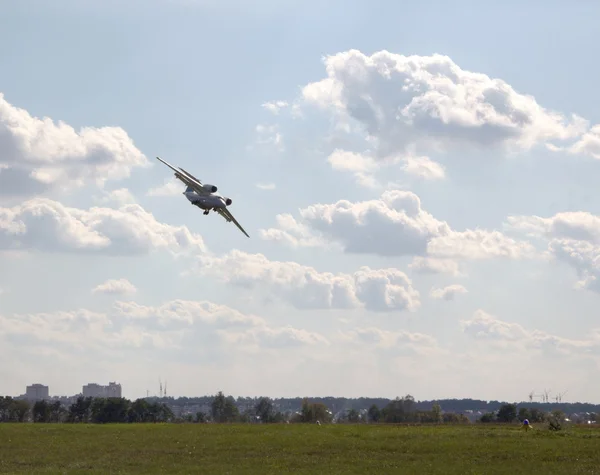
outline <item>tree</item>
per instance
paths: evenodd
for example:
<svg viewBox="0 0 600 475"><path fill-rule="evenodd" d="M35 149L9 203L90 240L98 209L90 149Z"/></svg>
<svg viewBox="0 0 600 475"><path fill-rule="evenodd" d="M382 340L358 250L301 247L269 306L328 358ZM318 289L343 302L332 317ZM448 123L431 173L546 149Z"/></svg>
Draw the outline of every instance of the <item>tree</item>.
<svg viewBox="0 0 600 475"><path fill-rule="evenodd" d="M44 400L36 400L33 406L32 411L33 422L38 423L46 423L50 422L51 414L51 409L49 404Z"/></svg>
<svg viewBox="0 0 600 475"><path fill-rule="evenodd" d="M484 414L483 414L479 420L479 422L484 423L491 423L495 421L495 416L493 413L489 412Z"/></svg>
<svg viewBox="0 0 600 475"><path fill-rule="evenodd" d="M504 404L500 407L498 411L497 418L498 422L502 422L507 423L513 422L517 417L517 405L513 403L514 404Z"/></svg>
<svg viewBox="0 0 600 475"><path fill-rule="evenodd" d="M201 411L200 411L196 413L196 415L195 422L199 423L203 423L207 422L207 417L205 413Z"/></svg>
<svg viewBox="0 0 600 475"><path fill-rule="evenodd" d="M292 422L310 423L314 423L318 421L323 423L332 421L333 417L331 413L323 403L310 403L306 397L302 401L301 413L293 417Z"/></svg>
<svg viewBox="0 0 600 475"><path fill-rule="evenodd" d="M68 412L67 418L68 422L80 423L84 423L89 421L91 417L91 406L93 398L87 397L79 396L76 401L69 407Z"/></svg>
<svg viewBox="0 0 600 475"><path fill-rule="evenodd" d="M524 407L520 407L518 413L518 419L522 422L526 419L530 420L531 422L531 413L529 409Z"/></svg>
<svg viewBox="0 0 600 475"><path fill-rule="evenodd" d="M222 423L227 422L234 422L239 420L239 409L235 404L235 400L230 396L226 398L220 390L217 395L213 399L211 406L211 413L213 421Z"/></svg>
<svg viewBox="0 0 600 475"><path fill-rule="evenodd" d="M381 419L381 412L379 408L376 404L372 404L368 410L368 417L369 421L376 423L380 421Z"/></svg>
<svg viewBox="0 0 600 475"><path fill-rule="evenodd" d="M529 417L530 422L535 423L541 423L546 421L546 413L543 411L537 408L531 408L530 411L530 419Z"/></svg>
<svg viewBox="0 0 600 475"><path fill-rule="evenodd" d="M136 399L131 405L128 412L128 421L133 423L148 422L156 422L156 411L152 408L150 403L144 399Z"/></svg>
<svg viewBox="0 0 600 475"><path fill-rule="evenodd" d="M50 413L50 421L55 423L62 422L67 412L66 410L59 401L55 401L49 405Z"/></svg>
<svg viewBox="0 0 600 475"><path fill-rule="evenodd" d="M444 423L451 424L463 424L471 422L468 419L465 415L457 413L445 413L442 415L443 421Z"/></svg>
<svg viewBox="0 0 600 475"><path fill-rule="evenodd" d="M432 416L433 422L437 423L441 423L443 421L442 414L442 410L440 405L437 401L433 404L432 411Z"/></svg>
<svg viewBox="0 0 600 475"><path fill-rule="evenodd" d="M353 408L348 411L347 416L348 422L353 423L358 423L360 420L360 416L357 410Z"/></svg>
<svg viewBox="0 0 600 475"><path fill-rule="evenodd" d="M128 422L131 404L130 401L124 398L94 398L90 407L91 413L91 421L95 423L123 423Z"/></svg>
<svg viewBox="0 0 600 475"><path fill-rule="evenodd" d="M562 426L566 419L566 416L563 411L559 410L553 410L550 414L548 418L548 429L554 431L558 431L562 430Z"/></svg>
<svg viewBox="0 0 600 475"><path fill-rule="evenodd" d="M12 397L7 396L5 397L0 397L0 422L24 422L30 411L30 405L28 401L24 400L13 399Z"/></svg>
<svg viewBox="0 0 600 475"><path fill-rule="evenodd" d="M254 410L255 410L255 414L261 422L266 423L273 422L273 420L275 415L272 403L270 399L265 397L261 397L256 404Z"/></svg>
<svg viewBox="0 0 600 475"><path fill-rule="evenodd" d="M382 416L384 421L390 423L398 423L407 422L415 419L414 407L415 403L414 399L410 394L402 398L397 398L384 407L382 411Z"/></svg>

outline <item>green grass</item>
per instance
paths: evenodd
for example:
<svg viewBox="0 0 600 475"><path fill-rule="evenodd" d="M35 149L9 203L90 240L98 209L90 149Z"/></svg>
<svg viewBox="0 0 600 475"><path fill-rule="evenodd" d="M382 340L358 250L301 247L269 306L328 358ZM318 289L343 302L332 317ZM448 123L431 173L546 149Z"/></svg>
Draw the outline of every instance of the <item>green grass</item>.
<svg viewBox="0 0 600 475"><path fill-rule="evenodd" d="M163 473L249 473L272 474L296 473L345 474L465 474L600 474L600 429L573 426L561 432L552 432L538 427L526 434L517 426L480 425L458 426L328 425L303 424L251 425L183 424L80 425L58 424L0 424L0 473Z"/></svg>

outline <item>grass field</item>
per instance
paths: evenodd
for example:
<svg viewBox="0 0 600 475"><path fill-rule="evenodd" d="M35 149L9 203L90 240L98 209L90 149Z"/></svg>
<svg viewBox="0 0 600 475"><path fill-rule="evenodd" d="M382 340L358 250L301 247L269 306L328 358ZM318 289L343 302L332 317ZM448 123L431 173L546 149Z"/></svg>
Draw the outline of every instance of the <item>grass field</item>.
<svg viewBox="0 0 600 475"><path fill-rule="evenodd" d="M48 424L0 424L0 473L7 473L220 473L258 473L262 474L307 473L335 474L339 473L482 474L600 474L600 428L570 427L564 431L554 432L541 428L525 433L517 426L486 425L413 427L385 425L339 425L287 424L263 425L171 424L89 425Z"/></svg>

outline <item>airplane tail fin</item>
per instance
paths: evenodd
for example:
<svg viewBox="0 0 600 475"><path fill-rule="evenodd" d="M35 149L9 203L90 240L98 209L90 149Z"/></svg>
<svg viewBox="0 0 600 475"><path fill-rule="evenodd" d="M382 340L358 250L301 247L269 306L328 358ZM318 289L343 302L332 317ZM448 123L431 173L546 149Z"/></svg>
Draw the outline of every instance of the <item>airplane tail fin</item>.
<svg viewBox="0 0 600 475"><path fill-rule="evenodd" d="M190 186L187 186L186 191L185 189L185 193L192 192L195 190Z"/></svg>

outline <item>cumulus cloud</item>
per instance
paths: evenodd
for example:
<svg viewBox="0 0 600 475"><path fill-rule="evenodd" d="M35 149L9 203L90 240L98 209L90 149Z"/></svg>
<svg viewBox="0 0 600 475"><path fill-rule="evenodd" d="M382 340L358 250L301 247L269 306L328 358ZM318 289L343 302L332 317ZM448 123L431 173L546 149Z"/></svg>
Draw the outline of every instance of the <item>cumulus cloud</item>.
<svg viewBox="0 0 600 475"><path fill-rule="evenodd" d="M518 323L505 322L480 309L473 313L472 319L461 320L460 324L464 332L475 339L483 341L488 345L505 350L509 348L525 351L538 350L545 353L564 356L583 355L591 355L596 356L600 355L600 335L597 331L592 333L592 338L579 340L570 339L557 336L538 330L528 330Z"/></svg>
<svg viewBox="0 0 600 475"><path fill-rule="evenodd" d="M333 204L316 204L300 210L301 221L297 221L290 215L277 216L279 227L259 231L263 239L281 241L294 246L320 246L323 242L330 241L341 247L345 252L361 254L369 253L384 256L427 256L448 259L479 259L500 257L517 258L527 256L533 252L533 247L528 243L516 241L497 231L473 230L458 231L451 229L448 223L438 220L422 208L419 197L410 191L390 190L383 193L380 199L353 203L347 200L341 200Z"/></svg>
<svg viewBox="0 0 600 475"><path fill-rule="evenodd" d="M353 173L357 181L361 186L372 187L378 186L376 180L373 175L379 167L373 158L362 154L347 151L339 149L335 149L329 156L327 160L334 169L347 171Z"/></svg>
<svg viewBox="0 0 600 475"><path fill-rule="evenodd" d="M557 238L589 241L595 243L600 243L600 218L587 211L578 211L576 212L561 212L549 218L545 218L537 216L509 216L507 219L508 226L512 229L525 232L531 236L539 236L549 238Z"/></svg>
<svg viewBox="0 0 600 475"><path fill-rule="evenodd" d="M389 158L385 160L379 159L369 154L363 153L357 153L337 148L328 156L327 160L333 169L345 171L353 174L358 184L365 187L374 188L382 187L377 178L377 172L383 167L387 167L398 165L408 175L425 180L439 180L445 178L445 167L425 156L418 156L413 153L407 153L402 156Z"/></svg>
<svg viewBox="0 0 600 475"><path fill-rule="evenodd" d="M459 264L456 260L416 256L408 266L413 272L420 274L449 274L453 276L460 276L464 274L460 270Z"/></svg>
<svg viewBox="0 0 600 475"><path fill-rule="evenodd" d="M78 131L61 121L55 122L48 117L40 118L31 116L27 111L10 104L0 92L0 195L27 196L55 189L69 190L91 184L102 188L107 180L118 180L128 177L134 167L144 167L150 165L144 154L136 148L133 141L121 127L83 127Z"/></svg>
<svg viewBox="0 0 600 475"><path fill-rule="evenodd" d="M353 173L360 186L374 186L377 172L384 166L396 165L408 175L428 180L441 180L447 175L445 167L430 158L431 154L482 152L483 157L491 151L518 153L542 144L549 149L600 157L600 124L590 129L588 121L574 114L568 115L543 107L532 95L517 91L502 79L463 69L448 56L436 54L430 56L404 55L382 50L370 55L353 49L324 57L325 77L304 85L292 107L305 117L310 112L324 112L332 121L330 143L337 143L336 150L327 152L335 157L330 163L333 168ZM366 157L357 162L356 156ZM273 102L270 108L277 109Z"/></svg>
<svg viewBox="0 0 600 475"><path fill-rule="evenodd" d="M458 284L454 284L441 288L435 288L431 290L430 295L433 299L440 299L449 301L454 299L456 295L461 294L467 293L467 289L463 286Z"/></svg>
<svg viewBox="0 0 600 475"><path fill-rule="evenodd" d="M227 333L222 335L229 343L248 347L256 350L263 349L272 349L302 347L306 346L311 347L320 345L329 346L330 344L327 338L318 333L311 332L289 326L277 328L262 327L253 328L245 332Z"/></svg>
<svg viewBox="0 0 600 475"><path fill-rule="evenodd" d="M580 278L574 287L600 292L600 217L584 211L558 213L549 218L545 218L537 216L510 216L507 220L507 227L512 230L523 232L530 237L545 239L547 243L547 252L551 257L572 267Z"/></svg>
<svg viewBox="0 0 600 475"><path fill-rule="evenodd" d="M372 269L365 266L352 274L320 272L313 268L293 262L271 261L261 254L249 254L235 250L221 257L209 256L201 256L196 270L199 273L216 277L223 282L252 290L261 288L274 296L290 303L297 308L306 309L336 308L340 309L363 308L375 311L414 311L420 307L419 292L412 287L412 281L402 272L396 269Z"/></svg>
<svg viewBox="0 0 600 475"><path fill-rule="evenodd" d="M97 202L104 204L114 204L119 205L133 204L137 202L133 194L126 188L121 188L110 191L103 191L101 196L97 198Z"/></svg>
<svg viewBox="0 0 600 475"><path fill-rule="evenodd" d="M170 179L166 180L164 184L160 186L149 189L146 194L147 196L158 197L173 196L180 195L183 191L183 186L181 182L175 178L171 177Z"/></svg>
<svg viewBox="0 0 600 475"><path fill-rule="evenodd" d="M262 107L271 112L274 114L279 114L279 111L283 108L289 106L288 102L279 100L280 101L273 101L265 103L262 104Z"/></svg>
<svg viewBox="0 0 600 475"><path fill-rule="evenodd" d="M600 124L598 124L582 135L576 142L569 146L557 146L552 144L548 144L547 148L552 151L565 151L571 154L580 154L589 156L600 160Z"/></svg>
<svg viewBox="0 0 600 475"><path fill-rule="evenodd" d="M11 208L0 208L0 249L35 250L50 252L68 252L103 253L115 255L132 254L144 254L161 249L176 254L187 251L204 252L205 247L202 237L192 233L184 226L173 226L158 222L153 215L136 204L124 205L117 209L97 207L93 207L88 210L67 207L58 202L47 199L33 199Z"/></svg>
<svg viewBox="0 0 600 475"><path fill-rule="evenodd" d="M99 285L95 287L92 291L94 293L99 293L112 295L116 295L131 294L137 292L137 288L130 282L126 279L122 278L123 279L110 279Z"/></svg>
<svg viewBox="0 0 600 475"><path fill-rule="evenodd" d="M425 180L437 180L445 178L445 168L438 163L433 161L428 156L419 156L407 155L402 160L402 168L407 174L418 177Z"/></svg>
<svg viewBox="0 0 600 475"><path fill-rule="evenodd" d="M206 345L214 347L241 338L248 342L247 346L282 349L304 346L327 345L328 341L322 335L291 327L271 327L263 318L244 314L232 308L206 301L173 300L154 307L142 305L135 302L116 302L109 313L92 312L84 309L47 313L6 315L0 314L0 342L25 341L37 348L59 348L63 351L85 354L91 350L103 352L141 348L190 352L201 343L202 351ZM231 352L230 348L222 346L222 352Z"/></svg>
<svg viewBox="0 0 600 475"><path fill-rule="evenodd" d="M503 80L462 69L447 56L437 54L430 56L406 56L380 50L369 57L356 49L325 57L326 78L306 85L302 91L302 98L305 102L334 112L341 121L357 121L377 147L379 155L383 157L416 145L425 149L446 150L466 145L487 148L493 146L505 146L509 148L528 149L539 143L572 139L581 135L588 127L587 122L578 116L567 117L543 107L530 95L519 93Z"/></svg>
<svg viewBox="0 0 600 475"><path fill-rule="evenodd" d="M113 312L116 317L128 319L132 321L149 321L158 327L188 326L203 323L212 325L222 328L235 327L239 326L246 327L265 326L266 322L263 318L253 315L247 315L229 307L208 301L178 300L167 301L159 306L146 306L133 301L125 302L121 301L114 304Z"/></svg>
<svg viewBox="0 0 600 475"><path fill-rule="evenodd" d="M367 327L339 333L341 340L357 345L374 347L381 350L388 351L424 355L431 354L439 350L438 343L436 339L429 335L418 333L413 333L402 330L398 331L389 331L374 327Z"/></svg>

